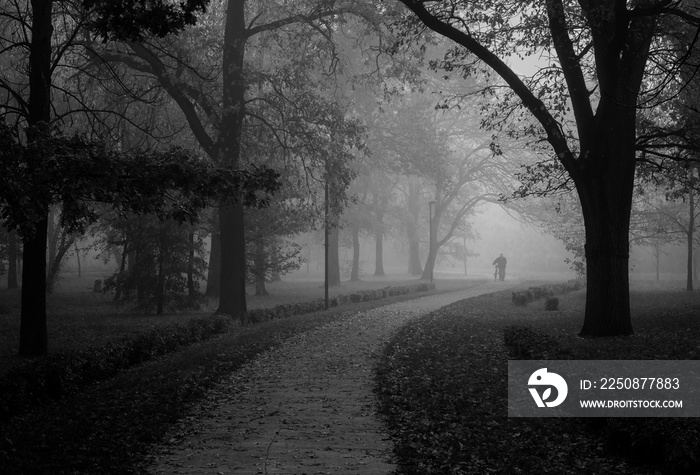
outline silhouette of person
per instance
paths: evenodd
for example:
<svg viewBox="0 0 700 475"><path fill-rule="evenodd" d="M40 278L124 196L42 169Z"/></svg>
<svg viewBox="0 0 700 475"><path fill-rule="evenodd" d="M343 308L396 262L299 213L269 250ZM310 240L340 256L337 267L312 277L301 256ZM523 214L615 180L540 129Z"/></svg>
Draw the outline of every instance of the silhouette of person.
<svg viewBox="0 0 700 475"><path fill-rule="evenodd" d="M494 277L498 276L498 280L504 281L505 277L507 260L502 253L493 261L492 265L496 266L496 273Z"/></svg>

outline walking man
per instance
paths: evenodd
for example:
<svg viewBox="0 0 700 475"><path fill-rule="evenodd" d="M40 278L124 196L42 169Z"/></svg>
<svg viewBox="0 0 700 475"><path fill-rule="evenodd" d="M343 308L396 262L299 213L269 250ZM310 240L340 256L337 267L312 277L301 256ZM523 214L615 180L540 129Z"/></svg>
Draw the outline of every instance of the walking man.
<svg viewBox="0 0 700 475"><path fill-rule="evenodd" d="M493 261L492 265L496 266L496 271L495 278L498 274L498 280L504 281L506 268L507 260L502 253Z"/></svg>

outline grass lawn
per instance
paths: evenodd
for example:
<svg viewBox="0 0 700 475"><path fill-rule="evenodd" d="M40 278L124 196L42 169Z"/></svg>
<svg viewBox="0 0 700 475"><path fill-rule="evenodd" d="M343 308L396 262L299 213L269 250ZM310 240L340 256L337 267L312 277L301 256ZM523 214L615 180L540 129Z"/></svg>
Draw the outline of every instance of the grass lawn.
<svg viewBox="0 0 700 475"><path fill-rule="evenodd" d="M377 367L376 389L381 401L381 411L388 423L394 440L401 474L486 474L593 474L700 473L700 423L695 419L645 419L637 418L595 419L549 418L533 419L507 418L507 359L524 359L524 355L512 356L504 343L504 329L514 325L529 325L543 344L534 343L527 357L533 359L697 359L700 348L700 293L677 290L655 290L647 285L645 290L632 290L633 322L636 334L630 337L583 339L576 336L582 324L585 290L559 296L561 310L546 312L541 300L524 307L513 306L509 292L488 295L453 304L405 326L387 347Z"/></svg>
<svg viewBox="0 0 700 475"><path fill-rule="evenodd" d="M0 425L0 473L63 474L116 474L143 473L150 444L161 440L173 423L185 416L192 405L205 395L207 389L258 354L278 345L290 336L361 311L413 298L475 285L481 281L456 279L448 281L436 280L437 290L332 308L330 310L247 326L233 325L226 334L190 346L176 353L164 356L126 371L111 379L85 387L78 393L63 396L19 415ZM106 304L97 302L91 312L80 308L84 315L80 318L68 312L51 318L63 322L66 347L81 347L91 342L82 340L82 323L90 319L117 322L123 333L137 331L145 320L147 327L161 322L163 317L114 314L106 316L97 311ZM341 286L349 293L364 285L377 288L408 283L382 280ZM107 341L114 335L101 335L100 330L94 330L99 342ZM191 318L191 315L170 315L167 319ZM319 290L318 283L309 284L315 292ZM103 325L102 330L116 330L113 326ZM56 294L54 302L60 302L60 296Z"/></svg>
<svg viewBox="0 0 700 475"><path fill-rule="evenodd" d="M112 295L92 292L92 282L102 276L87 274L80 278L69 276L62 277L54 293L47 297L47 318L49 350L52 353L83 349L130 337L151 328L186 321L192 318L213 313L218 303L214 300L207 300L198 310L186 309L176 313L167 313L162 315L144 314L127 305L115 306L112 302ZM0 289L0 375L23 361L15 356L18 348L20 300L20 290ZM324 291L321 281L308 279L285 279L268 285L270 296L255 296L252 287L248 289L248 309L271 307L283 303L304 302L323 297ZM346 281L329 289L330 296L352 293L359 290L377 289L382 287L407 285L417 280L408 276L397 275L379 278L368 276L357 282ZM473 282L477 279L435 279L439 292L459 289Z"/></svg>

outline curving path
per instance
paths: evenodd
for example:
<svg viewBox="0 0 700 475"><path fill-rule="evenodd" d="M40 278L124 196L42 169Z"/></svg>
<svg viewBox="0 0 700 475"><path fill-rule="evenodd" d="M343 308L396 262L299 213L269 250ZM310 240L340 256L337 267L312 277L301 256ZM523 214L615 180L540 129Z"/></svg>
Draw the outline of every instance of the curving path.
<svg viewBox="0 0 700 475"><path fill-rule="evenodd" d="M459 300L514 287L518 282L488 282L464 290L410 300L367 311L290 338L280 348L266 352L233 374L209 394L205 402L174 430L170 442L157 448L151 472L158 474L389 474L396 468L392 463L392 445L381 422L375 417L372 368L377 352L396 330L409 320Z"/></svg>

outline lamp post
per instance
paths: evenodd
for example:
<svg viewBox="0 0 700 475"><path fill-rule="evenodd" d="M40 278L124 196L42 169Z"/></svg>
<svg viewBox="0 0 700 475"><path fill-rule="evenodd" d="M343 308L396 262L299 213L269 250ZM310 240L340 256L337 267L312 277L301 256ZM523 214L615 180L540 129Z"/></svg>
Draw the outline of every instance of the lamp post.
<svg viewBox="0 0 700 475"><path fill-rule="evenodd" d="M433 231L433 207L438 201L433 200L429 202L429 260L432 258L432 263L429 261L428 263L430 266L430 277L429 277L431 284L433 281L433 274L435 262L435 256L433 256L433 244L434 240Z"/></svg>

